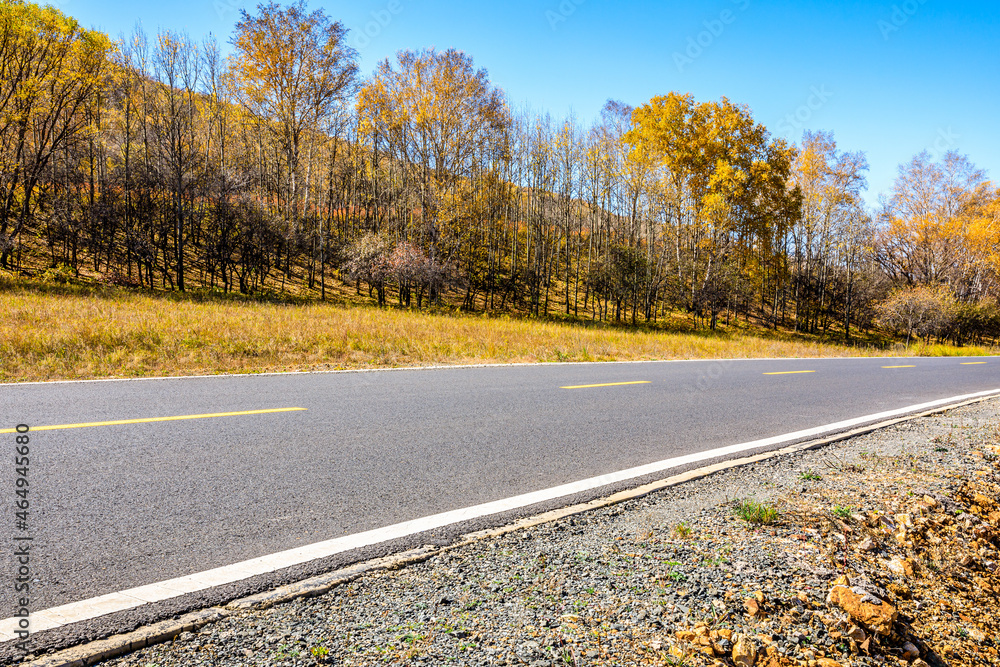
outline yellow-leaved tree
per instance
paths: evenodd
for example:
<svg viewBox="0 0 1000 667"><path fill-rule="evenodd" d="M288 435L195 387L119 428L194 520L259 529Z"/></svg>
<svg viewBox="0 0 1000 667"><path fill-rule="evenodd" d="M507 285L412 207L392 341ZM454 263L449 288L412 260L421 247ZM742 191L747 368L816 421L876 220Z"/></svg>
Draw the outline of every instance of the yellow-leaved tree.
<svg viewBox="0 0 1000 667"><path fill-rule="evenodd" d="M6 0L0 4L0 266L8 267L15 242L35 211L38 193L54 154L89 127L92 119L87 110L105 82L110 42L101 32L87 30L52 6L41 6L19 0Z"/></svg>
<svg viewBox="0 0 1000 667"><path fill-rule="evenodd" d="M723 98L720 102L696 103L691 95L672 94L655 98L633 113L634 128L624 136L632 151L631 159L641 161L653 159L676 230L677 271L681 285L688 295L688 308L697 314L708 312L714 329L719 312L736 287L747 278L759 283L780 270L778 262L786 232L799 213L799 192L788 183L795 151L782 140L773 138L764 126L754 121L748 108Z"/></svg>

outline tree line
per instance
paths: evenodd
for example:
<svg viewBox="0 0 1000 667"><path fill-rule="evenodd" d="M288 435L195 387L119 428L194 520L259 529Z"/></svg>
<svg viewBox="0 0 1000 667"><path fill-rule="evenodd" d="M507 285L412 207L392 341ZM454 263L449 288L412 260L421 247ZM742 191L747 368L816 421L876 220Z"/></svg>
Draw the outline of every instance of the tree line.
<svg viewBox="0 0 1000 667"><path fill-rule="evenodd" d="M115 285L175 290L202 288L239 292L290 291L325 300L329 289L346 283L378 302L419 308L442 301L481 311L509 311L639 324L683 316L706 329L736 322L846 338L887 326L902 334L972 343L1000 339L1000 189L957 152L936 159L924 152L901 167L893 188L873 210L863 203L868 165L863 152L843 152L829 132L806 132L797 146L775 137L743 105L670 92L637 108L610 101L591 125L516 108L467 54L453 50L403 51L363 78L343 25L300 1L287 7L271 3L243 13L230 39L231 56L212 38L200 43L168 30L111 39L54 9L15 0L0 4L0 269L94 274Z"/></svg>

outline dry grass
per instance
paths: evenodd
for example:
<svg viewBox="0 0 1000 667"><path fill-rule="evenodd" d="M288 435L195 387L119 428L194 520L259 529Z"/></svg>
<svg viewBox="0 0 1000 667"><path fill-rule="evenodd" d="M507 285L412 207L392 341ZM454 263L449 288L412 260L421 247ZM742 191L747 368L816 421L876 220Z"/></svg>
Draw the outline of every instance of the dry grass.
<svg viewBox="0 0 1000 667"><path fill-rule="evenodd" d="M119 291L55 293L28 285L9 285L0 291L0 382L95 378L368 368L452 364L718 358L856 356L885 353L786 337L770 338L746 334L668 333L530 320L326 304L284 304L184 298ZM962 351L983 354L983 350L966 348ZM945 354L946 348L935 348L932 353Z"/></svg>

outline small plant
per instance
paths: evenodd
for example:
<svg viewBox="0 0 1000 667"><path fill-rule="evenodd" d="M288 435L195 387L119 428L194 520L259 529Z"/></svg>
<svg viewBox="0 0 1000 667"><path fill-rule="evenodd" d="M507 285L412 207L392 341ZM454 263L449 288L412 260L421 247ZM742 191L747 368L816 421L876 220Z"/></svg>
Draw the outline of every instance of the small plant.
<svg viewBox="0 0 1000 667"><path fill-rule="evenodd" d="M67 264L61 263L56 266L48 268L41 276L41 280L46 283L64 284L69 284L73 282L76 276L76 271Z"/></svg>
<svg viewBox="0 0 1000 667"><path fill-rule="evenodd" d="M739 518L750 524L759 525L768 525L776 523L780 515L779 511L770 503L762 503L753 499L738 500L734 507L735 513Z"/></svg>
<svg viewBox="0 0 1000 667"><path fill-rule="evenodd" d="M315 661L321 662L325 660L329 653L329 651L326 647L320 646L313 646L310 650L311 654L317 660Z"/></svg>
<svg viewBox="0 0 1000 667"><path fill-rule="evenodd" d="M938 453L945 453L949 452L948 448L942 447L937 447L933 450Z"/></svg>
<svg viewBox="0 0 1000 667"><path fill-rule="evenodd" d="M853 512L853 508L849 506L836 505L833 509L833 513L838 517L844 519L850 518Z"/></svg>
<svg viewBox="0 0 1000 667"><path fill-rule="evenodd" d="M810 469L799 474L799 479L803 481L819 481L823 478L819 474L814 471Z"/></svg>
<svg viewBox="0 0 1000 667"><path fill-rule="evenodd" d="M682 522L674 527L674 533L678 538L683 539L689 538L693 531L689 524L686 522Z"/></svg>

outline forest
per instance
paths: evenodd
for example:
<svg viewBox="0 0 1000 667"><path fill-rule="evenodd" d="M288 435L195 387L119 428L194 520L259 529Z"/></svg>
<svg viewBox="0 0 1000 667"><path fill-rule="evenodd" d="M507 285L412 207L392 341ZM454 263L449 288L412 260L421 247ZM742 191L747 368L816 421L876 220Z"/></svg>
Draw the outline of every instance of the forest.
<svg viewBox="0 0 1000 667"><path fill-rule="evenodd" d="M446 302L470 311L655 326L682 318L698 329L737 324L815 334L847 342L880 330L903 338L995 345L1000 339L1000 188L963 154L922 152L900 166L894 185L874 207L865 203L868 166L864 151L844 151L829 131L805 132L797 145L776 137L742 104L669 91L635 108L610 100L591 125L518 108L468 54L454 50L406 50L363 74L343 23L303 3L262 5L242 13L225 50L214 38L200 43L168 30L109 38L49 6L6 0L0 4L0 271L37 280L87 279L134 290L207 291L253 295L286 293L323 301L349 289L382 306L421 309Z"/></svg>

